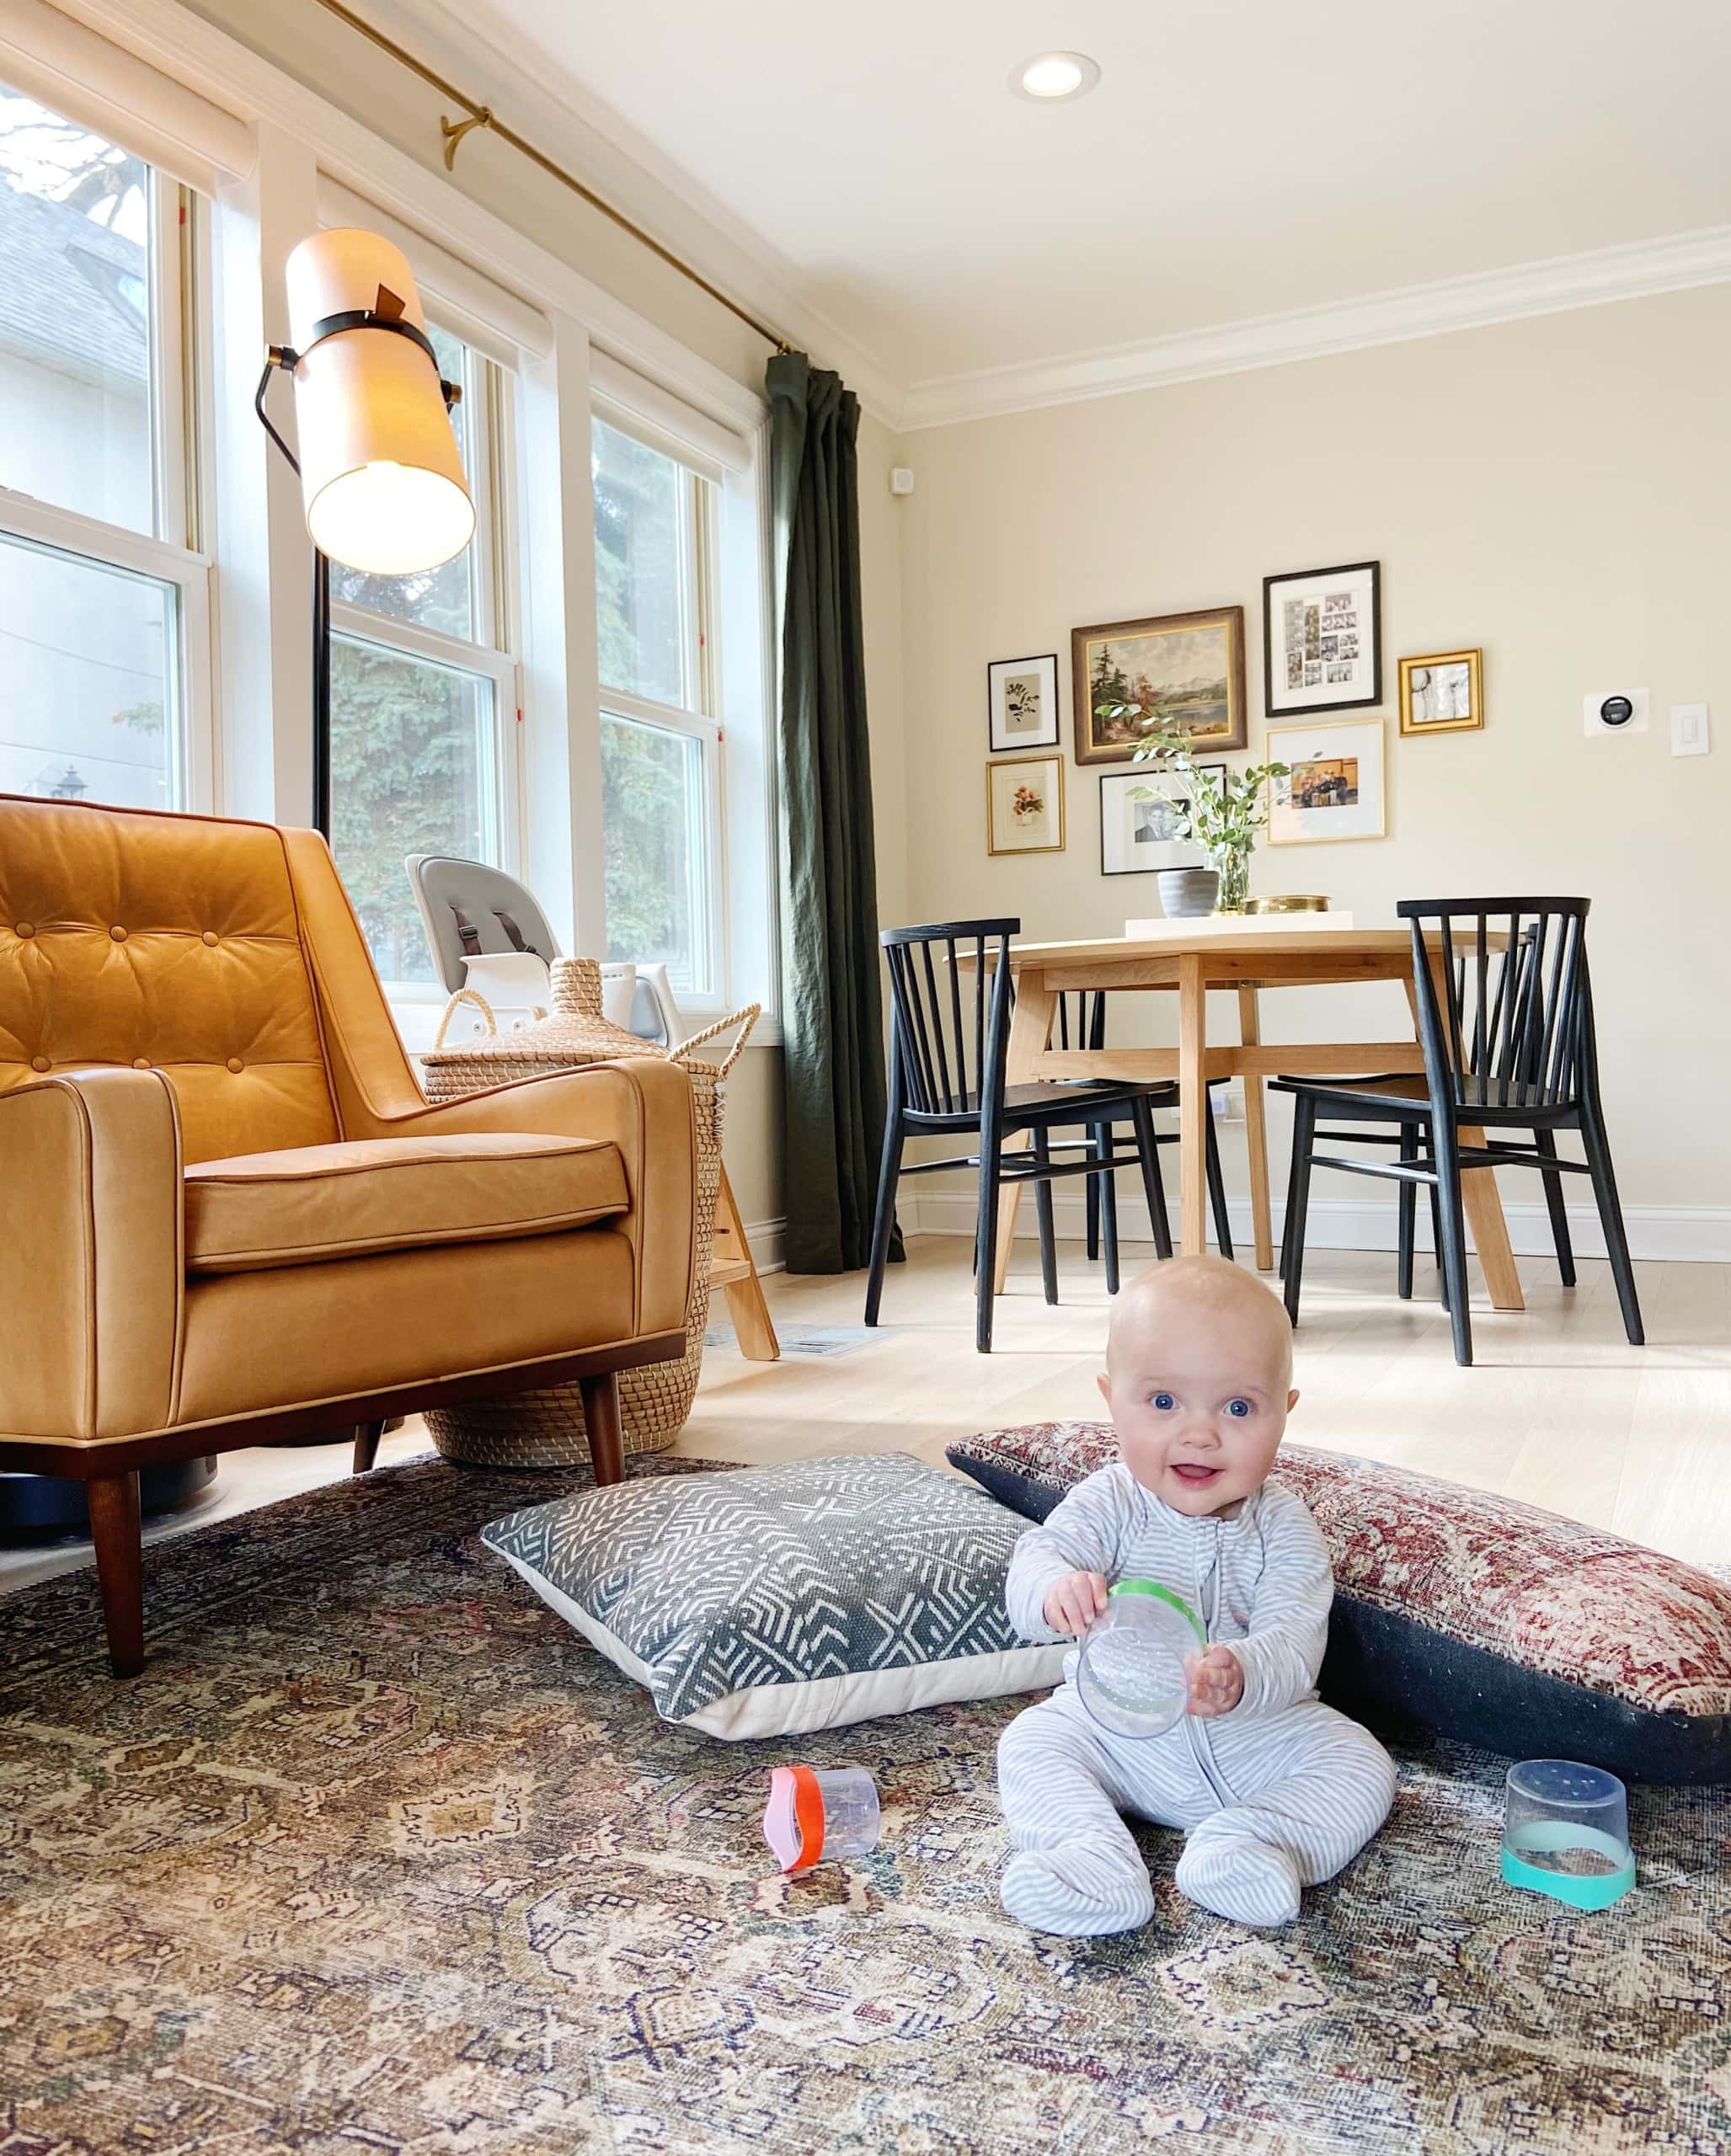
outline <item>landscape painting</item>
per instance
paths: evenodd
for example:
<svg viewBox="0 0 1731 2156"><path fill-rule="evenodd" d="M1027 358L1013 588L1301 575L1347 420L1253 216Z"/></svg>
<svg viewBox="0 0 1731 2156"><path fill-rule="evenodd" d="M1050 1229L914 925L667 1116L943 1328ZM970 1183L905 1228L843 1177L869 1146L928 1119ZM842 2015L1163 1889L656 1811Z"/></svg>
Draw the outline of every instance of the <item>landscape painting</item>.
<svg viewBox="0 0 1731 2156"><path fill-rule="evenodd" d="M1151 728L1142 721L1180 728L1196 749L1229 750L1246 745L1242 607L1234 606L1077 628L1072 633L1076 753L1079 764L1127 761ZM1141 718L1102 718L1098 707L1114 703L1141 705Z"/></svg>

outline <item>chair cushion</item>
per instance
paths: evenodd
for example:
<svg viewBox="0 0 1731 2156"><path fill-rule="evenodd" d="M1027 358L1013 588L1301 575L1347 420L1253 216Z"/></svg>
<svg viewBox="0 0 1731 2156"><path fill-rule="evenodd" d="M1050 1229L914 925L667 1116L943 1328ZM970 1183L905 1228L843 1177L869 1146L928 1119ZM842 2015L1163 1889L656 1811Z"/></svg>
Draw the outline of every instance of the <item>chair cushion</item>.
<svg viewBox="0 0 1731 2156"><path fill-rule="evenodd" d="M1731 1583L1691 1565L1516 1501L1357 1459L1287 1444L1274 1474L1306 1502L1330 1548L1337 1588L1320 1689L1333 1705L1371 1720L1401 1720L1517 1757L1550 1754L1592 1762L1632 1780L1680 1784L1731 1783ZM991 1432L948 1447L949 1460L1018 1512L1043 1519L1071 1486L1117 1456L1115 1433L1104 1422L1060 1422Z"/></svg>
<svg viewBox="0 0 1731 2156"><path fill-rule="evenodd" d="M1029 1645L1012 1630L1003 1603L1007 1564L1026 1523L964 1481L905 1454L825 1456L760 1469L670 1476L590 1490L516 1513L484 1529L483 1540L512 1565L536 1594L648 1691L662 1717L726 1739L755 1738L824 1729L949 1701L979 1700L1056 1684L1068 1644Z"/></svg>
<svg viewBox="0 0 1731 2156"><path fill-rule="evenodd" d="M548 1234L627 1210L628 1200L622 1156L610 1142L521 1134L479 1134L347 1142L229 1157L196 1164L185 1171L185 1261L189 1273L248 1272L406 1248Z"/></svg>

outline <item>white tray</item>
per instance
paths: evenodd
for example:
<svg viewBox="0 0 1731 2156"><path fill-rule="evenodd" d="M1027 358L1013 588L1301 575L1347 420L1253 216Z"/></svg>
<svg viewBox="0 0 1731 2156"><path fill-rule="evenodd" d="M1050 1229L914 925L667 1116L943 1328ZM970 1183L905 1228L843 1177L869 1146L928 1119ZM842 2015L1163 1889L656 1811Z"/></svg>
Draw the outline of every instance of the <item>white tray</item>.
<svg viewBox="0 0 1731 2156"><path fill-rule="evenodd" d="M1308 911L1251 915L1217 915L1185 918L1162 917L1126 920L1124 934L1127 939L1143 941L1215 933L1312 931L1320 929L1351 929L1355 924L1350 911L1331 910L1326 912Z"/></svg>

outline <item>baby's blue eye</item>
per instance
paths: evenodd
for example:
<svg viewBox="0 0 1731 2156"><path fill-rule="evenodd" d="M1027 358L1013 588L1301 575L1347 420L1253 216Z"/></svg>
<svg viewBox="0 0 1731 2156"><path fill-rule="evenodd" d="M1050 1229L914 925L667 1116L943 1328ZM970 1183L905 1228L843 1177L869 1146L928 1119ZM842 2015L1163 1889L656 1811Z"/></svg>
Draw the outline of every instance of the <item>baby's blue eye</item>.
<svg viewBox="0 0 1731 2156"><path fill-rule="evenodd" d="M1158 1391L1152 1396L1151 1404L1156 1409L1162 1411L1170 1411L1173 1409L1176 1403L1173 1396L1168 1391Z"/></svg>
<svg viewBox="0 0 1731 2156"><path fill-rule="evenodd" d="M1241 1396L1228 1402L1226 1411L1229 1415L1238 1419L1247 1418L1253 1412L1253 1404Z"/></svg>

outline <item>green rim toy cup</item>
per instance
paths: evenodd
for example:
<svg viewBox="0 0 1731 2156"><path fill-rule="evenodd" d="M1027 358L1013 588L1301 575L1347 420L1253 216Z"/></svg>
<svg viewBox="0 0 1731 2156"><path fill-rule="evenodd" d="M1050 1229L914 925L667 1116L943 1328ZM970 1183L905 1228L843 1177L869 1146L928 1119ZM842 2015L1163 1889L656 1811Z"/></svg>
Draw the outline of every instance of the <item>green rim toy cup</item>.
<svg viewBox="0 0 1731 2156"><path fill-rule="evenodd" d="M1520 1763L1508 1769L1500 1873L1506 1883L1543 1894L1578 1909L1594 1912L1609 1908L1635 1885L1635 1866L1628 1835L1626 1790L1621 1781L1606 1771L1574 1761L1542 1759Z"/></svg>
<svg viewBox="0 0 1731 2156"><path fill-rule="evenodd" d="M1184 1658L1206 1647L1205 1629L1183 1598L1153 1580L1127 1579L1111 1587L1106 1610L1096 1617L1084 1637L1075 1678L1077 1693L1091 1718L1113 1735L1150 1739L1173 1727L1187 1710L1190 1693Z"/></svg>

